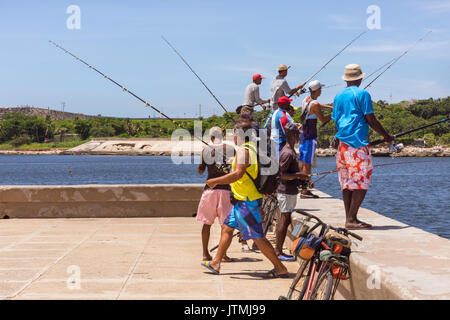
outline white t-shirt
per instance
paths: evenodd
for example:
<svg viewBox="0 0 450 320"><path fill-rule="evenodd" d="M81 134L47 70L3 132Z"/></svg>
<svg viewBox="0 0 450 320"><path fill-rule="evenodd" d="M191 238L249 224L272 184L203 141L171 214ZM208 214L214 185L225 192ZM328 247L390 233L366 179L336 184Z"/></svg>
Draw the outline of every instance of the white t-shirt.
<svg viewBox="0 0 450 320"><path fill-rule="evenodd" d="M245 91L243 105L246 105L253 106L256 104L262 104L267 102L267 101L260 98L259 91L259 87L256 83L252 83L247 86Z"/></svg>
<svg viewBox="0 0 450 320"><path fill-rule="evenodd" d="M286 80L278 75L273 80L271 86L271 98L270 104L273 110L277 109L278 107L278 99L282 96L287 96L290 91L292 90L289 86Z"/></svg>

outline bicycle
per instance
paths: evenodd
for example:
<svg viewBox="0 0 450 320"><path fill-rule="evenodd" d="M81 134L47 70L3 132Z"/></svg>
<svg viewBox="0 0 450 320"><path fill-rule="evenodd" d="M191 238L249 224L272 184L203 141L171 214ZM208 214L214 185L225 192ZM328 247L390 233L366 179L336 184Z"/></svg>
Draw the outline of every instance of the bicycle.
<svg viewBox="0 0 450 320"><path fill-rule="evenodd" d="M277 198L275 194L269 194L271 195L266 195L263 200L261 211L262 222L264 234L266 235L268 231L270 226L272 225L276 210L278 207L278 202Z"/></svg>
<svg viewBox="0 0 450 320"><path fill-rule="evenodd" d="M304 221L304 225L312 219L317 221L312 228L306 227L301 236L306 236L311 234L316 228L321 227L318 237L320 240L319 248L315 251L311 258L307 260L303 260L292 282L286 297L280 295L279 300L329 300L333 299L341 279L348 279L347 274L350 273L348 256L334 252L337 251L340 240L344 246L343 240L338 237L329 236L327 240L325 237L330 229L335 231L337 235L341 234L346 236L350 235L355 238L361 241L362 237L349 231L344 228L336 228L328 224L326 224L317 217L301 210L294 210L307 217Z"/></svg>

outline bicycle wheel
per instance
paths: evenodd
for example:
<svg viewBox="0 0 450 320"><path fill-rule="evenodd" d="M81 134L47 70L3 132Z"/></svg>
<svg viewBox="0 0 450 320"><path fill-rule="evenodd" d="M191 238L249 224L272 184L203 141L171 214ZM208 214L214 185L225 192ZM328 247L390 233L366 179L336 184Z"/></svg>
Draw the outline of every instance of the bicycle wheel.
<svg viewBox="0 0 450 320"><path fill-rule="evenodd" d="M271 197L268 197L263 208L264 219L263 220L263 228L264 234L267 234L268 228L272 225L275 212L275 211L278 206L278 204L276 200Z"/></svg>
<svg viewBox="0 0 450 320"><path fill-rule="evenodd" d="M308 269L310 269L310 260L302 260L302 262L297 272L297 273L292 282L286 297L289 300L301 300L303 297L308 283L309 275Z"/></svg>
<svg viewBox="0 0 450 320"><path fill-rule="evenodd" d="M334 281L333 275L330 269L329 268L326 272L322 273L317 281L316 285L312 292L311 296L311 300L330 300Z"/></svg>

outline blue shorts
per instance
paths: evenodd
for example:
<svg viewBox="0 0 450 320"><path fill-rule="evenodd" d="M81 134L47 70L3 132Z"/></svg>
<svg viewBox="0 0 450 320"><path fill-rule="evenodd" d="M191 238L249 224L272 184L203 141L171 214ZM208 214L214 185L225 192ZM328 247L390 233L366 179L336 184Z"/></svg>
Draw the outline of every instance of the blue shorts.
<svg viewBox="0 0 450 320"><path fill-rule="evenodd" d="M240 201L238 200L231 210L227 218L225 219L224 224L232 228L237 229L241 232L242 238L244 240L263 238L264 234L262 225L261 221L260 210L262 203L262 198L251 201L247 197L247 201Z"/></svg>
<svg viewBox="0 0 450 320"><path fill-rule="evenodd" d="M300 143L299 148L299 157L298 159L306 164L307 164L311 165L313 162L315 153L317 146L317 139L305 139Z"/></svg>

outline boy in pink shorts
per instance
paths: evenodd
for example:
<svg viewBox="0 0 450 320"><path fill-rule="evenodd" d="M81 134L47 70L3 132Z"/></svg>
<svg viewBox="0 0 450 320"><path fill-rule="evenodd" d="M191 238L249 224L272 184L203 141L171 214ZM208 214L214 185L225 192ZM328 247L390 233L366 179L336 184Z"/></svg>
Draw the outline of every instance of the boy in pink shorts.
<svg viewBox="0 0 450 320"><path fill-rule="evenodd" d="M208 250L208 246L211 226L217 217L221 226L232 209L232 205L230 201L231 187L228 185L218 185L211 189L206 184L199 204L196 220L204 224L201 233L202 237L203 257L203 261L210 261L212 258ZM228 173L224 165L228 159L234 156L234 148L223 143L222 140L222 130L218 127L212 127L209 132L212 143L211 147L205 147L202 152L201 161L198 168L198 173L201 174L207 169L207 179L220 177ZM222 261L227 262L232 261L226 254Z"/></svg>

